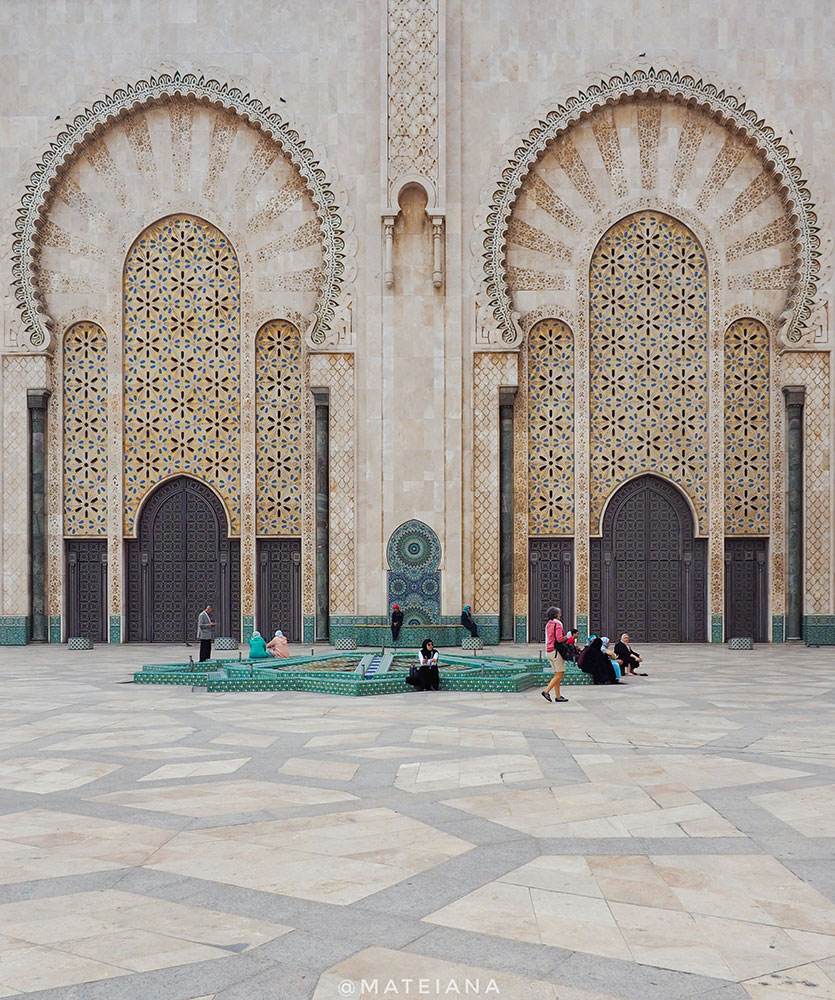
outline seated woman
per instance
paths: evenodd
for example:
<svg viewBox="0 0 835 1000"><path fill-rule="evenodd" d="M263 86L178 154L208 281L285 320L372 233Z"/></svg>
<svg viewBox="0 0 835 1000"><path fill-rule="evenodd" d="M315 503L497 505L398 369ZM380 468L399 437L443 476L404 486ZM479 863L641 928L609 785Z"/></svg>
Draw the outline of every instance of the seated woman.
<svg viewBox="0 0 835 1000"><path fill-rule="evenodd" d="M471 605L465 605L460 616L461 625L470 633L471 637L478 637L478 629L471 613Z"/></svg>
<svg viewBox="0 0 835 1000"><path fill-rule="evenodd" d="M438 651L434 649L433 640L426 638L423 643L418 653L418 661L417 674L414 679L410 678L407 682L412 684L418 691L439 690Z"/></svg>
<svg viewBox="0 0 835 1000"><path fill-rule="evenodd" d="M624 672L628 676L649 676L644 672L636 670L643 660L629 645L630 638L628 633L623 633L619 642L615 644L614 650L614 654L620 663Z"/></svg>
<svg viewBox="0 0 835 1000"><path fill-rule="evenodd" d="M276 658L286 658L289 656L288 643L286 638L281 630L276 630L274 637L267 645L267 649L270 655Z"/></svg>
<svg viewBox="0 0 835 1000"><path fill-rule="evenodd" d="M263 659L270 658L270 654L267 650L265 641L258 630L253 632L249 642L249 659Z"/></svg>
<svg viewBox="0 0 835 1000"><path fill-rule="evenodd" d="M603 650L601 637L593 637L580 655L579 667L583 672L592 675L594 685L619 683L610 659Z"/></svg>

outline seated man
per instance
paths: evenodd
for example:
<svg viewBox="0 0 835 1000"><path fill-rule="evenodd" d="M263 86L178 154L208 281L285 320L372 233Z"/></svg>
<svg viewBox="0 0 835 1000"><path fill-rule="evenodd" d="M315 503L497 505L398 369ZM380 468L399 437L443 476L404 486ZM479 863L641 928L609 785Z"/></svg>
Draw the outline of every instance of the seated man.
<svg viewBox="0 0 835 1000"><path fill-rule="evenodd" d="M276 631L274 636L267 645L267 649L270 655L276 658L286 658L289 656L288 643L284 634L280 629Z"/></svg>
<svg viewBox="0 0 835 1000"><path fill-rule="evenodd" d="M265 641L258 630L253 632L249 642L249 659L263 659L270 658L270 654L267 649Z"/></svg>
<svg viewBox="0 0 835 1000"><path fill-rule="evenodd" d="M624 673L628 676L649 676L644 672L636 671L636 669L643 659L629 646L630 638L629 633L623 633L619 642L615 644L614 650L614 654L621 665Z"/></svg>

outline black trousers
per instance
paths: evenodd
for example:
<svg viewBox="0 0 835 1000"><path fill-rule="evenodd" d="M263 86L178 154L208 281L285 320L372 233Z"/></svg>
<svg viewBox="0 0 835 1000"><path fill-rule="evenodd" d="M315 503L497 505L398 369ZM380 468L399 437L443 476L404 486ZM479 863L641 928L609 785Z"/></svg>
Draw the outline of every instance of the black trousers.
<svg viewBox="0 0 835 1000"><path fill-rule="evenodd" d="M391 626L392 640L396 642L398 640L402 626L402 622L397 624L392 624Z"/></svg>
<svg viewBox="0 0 835 1000"><path fill-rule="evenodd" d="M199 662L203 662L207 660L211 657L211 653L212 639L200 639L200 649Z"/></svg>

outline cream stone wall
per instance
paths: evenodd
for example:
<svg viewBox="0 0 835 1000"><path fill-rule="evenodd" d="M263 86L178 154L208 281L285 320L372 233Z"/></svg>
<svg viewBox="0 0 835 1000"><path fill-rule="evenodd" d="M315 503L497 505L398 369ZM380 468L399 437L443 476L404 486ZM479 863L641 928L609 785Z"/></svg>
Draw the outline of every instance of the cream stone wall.
<svg viewBox="0 0 835 1000"><path fill-rule="evenodd" d="M29 178L58 134L105 95L165 73L205 75L280 113L317 157L345 232L344 268L325 339L307 350L323 352L309 383L330 388L340 482L330 484L342 539L331 555L340 615L378 615L386 611L385 543L399 523L413 517L427 522L441 539L444 614L470 600L476 613L497 613L497 523L490 506L498 491L495 414L481 412L499 384L516 384L515 359L497 357L519 345L497 344L483 274L485 207L521 140L541 116L615 73L662 68L694 75L751 104L761 121L785 141L811 193L823 247L812 312L799 342L775 345L790 359L772 368L773 448L783 447L780 381L806 373L813 382L816 454L831 456L835 447L835 392L831 391L830 264L835 165L831 133L835 80L830 71L835 29L825 5L733 0L671 7L654 0L590 0L578 5L547 0L379 0L309 3L202 0L37 0L5 0L0 6L0 43L6 83L0 94L0 294L3 340L3 612L7 616L26 614L25 388L51 387L51 348L32 354L13 286L14 229ZM729 295L713 303L727 320L753 314L777 337L798 231L786 218L752 256L728 253L770 223L765 199L740 228L727 213L760 176L767 198L780 198L781 180L733 128L682 103L663 106L654 155L645 154L653 123L633 102L591 114L544 156L525 185L507 254L508 289L525 332L537 319L562 318L575 333L578 364L587 356L584 276L595 240L627 210L668 209L709 244L712 231L725 234L714 252ZM167 98L101 131L73 153L69 176L88 200L57 197L60 210L44 240L43 302L60 332L73 320L100 321L107 329L111 366L121 366L120 293L101 277L118 273L133 234L168 211L202 211L257 261L262 250L287 234L277 230L248 246L252 205L236 214L236 186L250 163L263 163L271 145L253 124L240 120L228 171L204 200L215 127L231 114L206 99L192 104ZM322 304L316 281L290 287L282 313L273 294L286 270L262 259L266 276L250 288L243 344L270 318L309 320ZM817 479L807 529L816 532L807 595L816 613L835 613L823 579L835 563L833 490ZM548 182L583 225L575 246L535 192L536 176ZM120 542L121 498L114 495L109 517L111 564ZM772 515L783 523L783 472L778 462L772 480ZM277 189L293 182L293 168L283 154L269 163ZM705 199L706 185L734 161L740 168L733 182ZM712 439L711 489L721 489L721 426ZM101 258L98 234L115 221L124 225ZM109 460L118 485L121 444L110 429ZM319 266L322 242L306 246L302 271ZM251 192L263 211L267 185L250 171ZM516 614L525 615L523 577L516 565ZM121 394L108 386L111 424L121 415ZM58 573L61 538L50 538L50 574ZM111 578L111 612L121 608L120 580ZM772 612L782 612L782 587L772 578ZM307 198L293 231L317 215ZM714 395L721 390L720 353L713 352ZM771 548L781 572L783 540L779 530ZM491 369L489 393L475 383L481 368ZM588 456L587 432L578 424L576 446ZM588 526L588 510L579 502L577 535ZM50 499L51 531L60 525L60 508ZM711 323L711 344L721 344L725 328ZM721 512L713 512L711 533L721 538ZM714 582L722 569L716 550L710 560ZM50 426L60 425L60 406L53 401ZM306 579L304 603L310 614L313 593ZM560 266L542 266L543 247ZM587 488L587 469L580 468L576 485ZM517 561L523 546L517 509ZM475 362L480 350L497 360ZM50 614L61 613L53 591Z"/></svg>

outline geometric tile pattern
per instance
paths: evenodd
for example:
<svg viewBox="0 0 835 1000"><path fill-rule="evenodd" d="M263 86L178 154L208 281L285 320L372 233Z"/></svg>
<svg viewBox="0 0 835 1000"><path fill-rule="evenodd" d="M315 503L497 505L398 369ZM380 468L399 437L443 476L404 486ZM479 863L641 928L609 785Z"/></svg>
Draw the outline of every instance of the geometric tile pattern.
<svg viewBox="0 0 835 1000"><path fill-rule="evenodd" d="M301 531L301 446L302 430L301 399L302 374L301 359L301 339L298 329L288 322L275 320L264 325L256 336L256 529L259 536L298 536Z"/></svg>
<svg viewBox="0 0 835 1000"><path fill-rule="evenodd" d="M473 569L472 606L481 614L496 614L499 610L499 392L500 386L514 386L518 377L518 362L515 354L476 352L473 359L473 409L474 443L472 459L473 511L472 553Z"/></svg>
<svg viewBox="0 0 835 1000"><path fill-rule="evenodd" d="M598 243L590 264L590 408L592 485L590 491L591 525L595 532L605 500L615 485L641 472L660 472L680 486L695 504L699 525L706 525L707 351L707 262L701 247L688 228L670 216L648 211L630 215L613 226Z"/></svg>
<svg viewBox="0 0 835 1000"><path fill-rule="evenodd" d="M107 365L106 334L97 324L82 321L69 329L64 339L63 459L64 471L64 535L95 537L106 535L107 525Z"/></svg>
<svg viewBox="0 0 835 1000"><path fill-rule="evenodd" d="M328 447L329 451L329 508L330 536L329 597L331 614L350 614L355 612L355 452L354 448L355 394L354 354L332 354L316 356L319 376L327 369L327 382L321 383L329 387L329 405L330 421Z"/></svg>
<svg viewBox="0 0 835 1000"><path fill-rule="evenodd" d="M767 329L761 322L751 319L738 319L726 330L724 359L725 387L724 411L725 415L725 532L729 535L760 535L769 533L770 449L770 408L769 341Z"/></svg>
<svg viewBox="0 0 835 1000"><path fill-rule="evenodd" d="M440 573L438 569L442 555L440 542L435 532L427 525L417 520L411 520L399 526L393 533L387 545L388 577L388 607L397 602L405 616L404 621L406 625L421 624L430 625L439 623L441 614Z"/></svg>
<svg viewBox="0 0 835 1000"><path fill-rule="evenodd" d="M570 329L564 322L556 320L542 320L531 329L528 344L528 430L529 472L529 531L531 535L570 535L573 531L574 497L574 473L573 468L574 446L573 426L574 408L574 374L573 337Z"/></svg>
<svg viewBox="0 0 835 1000"><path fill-rule="evenodd" d="M805 561L804 574L804 615L825 614L830 611L832 598L831 533L832 462L830 439L831 432L830 401L830 369L829 354L825 352L804 352L785 355L783 362L783 385L805 385L806 391L803 417L804 427L804 458L805 472L804 495Z"/></svg>
<svg viewBox="0 0 835 1000"><path fill-rule="evenodd" d="M138 509L149 489L175 472L193 475L216 489L228 509L232 534L239 533L240 427L240 277L237 259L231 245L219 230L198 218L182 214L161 220L147 228L129 251L124 271L124 531L132 534Z"/></svg>

